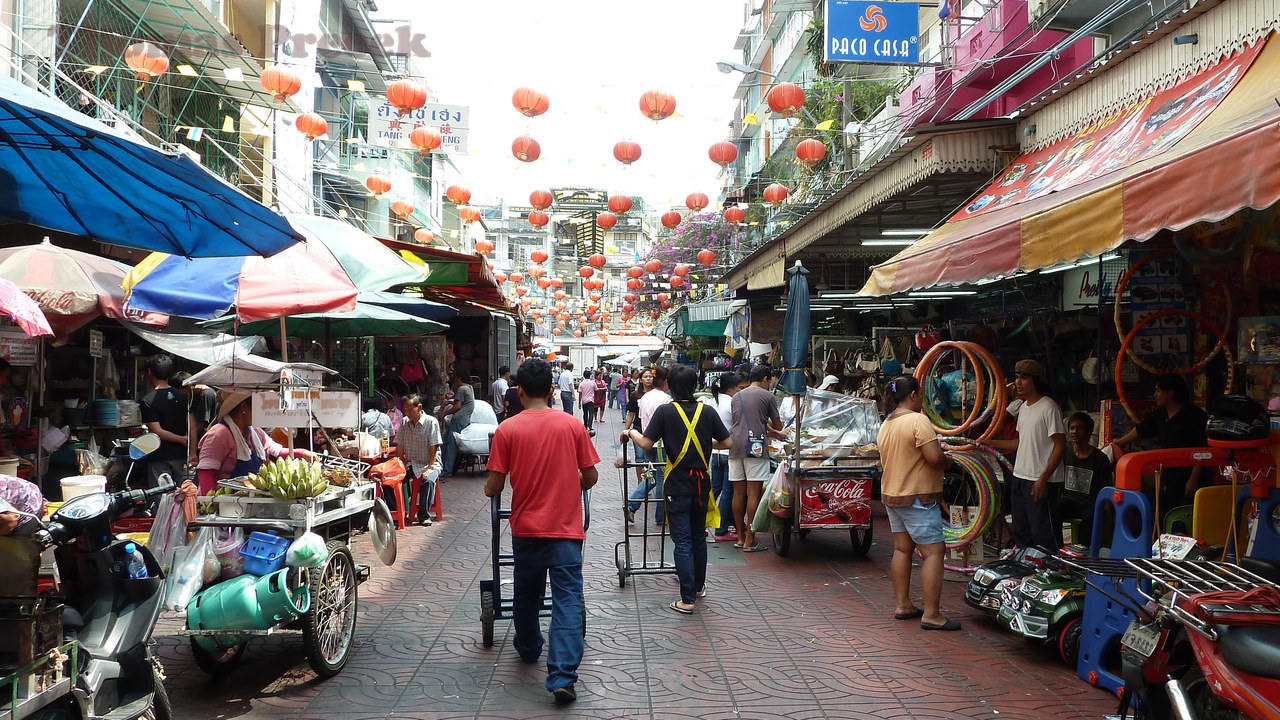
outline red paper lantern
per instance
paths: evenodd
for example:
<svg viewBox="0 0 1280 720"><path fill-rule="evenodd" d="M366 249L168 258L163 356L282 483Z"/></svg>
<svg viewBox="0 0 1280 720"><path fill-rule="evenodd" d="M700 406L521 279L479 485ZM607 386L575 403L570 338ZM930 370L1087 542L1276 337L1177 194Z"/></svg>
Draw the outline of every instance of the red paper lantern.
<svg viewBox="0 0 1280 720"><path fill-rule="evenodd" d="M595 253L588 257L588 264L595 268L602 268L607 264L607 259L605 255L599 253Z"/></svg>
<svg viewBox="0 0 1280 720"><path fill-rule="evenodd" d="M512 272L509 276L510 282L517 283L523 280L524 278L523 274L516 272Z"/></svg>
<svg viewBox="0 0 1280 720"><path fill-rule="evenodd" d="M512 144L512 155L522 162L535 162L540 156L540 145L537 140L528 135L524 135L515 139Z"/></svg>
<svg viewBox="0 0 1280 720"><path fill-rule="evenodd" d="M603 297L601 293L597 292L591 292L588 297L594 302L600 301Z"/></svg>
<svg viewBox="0 0 1280 720"><path fill-rule="evenodd" d="M798 144L795 151L797 158L812 168L826 156L826 147L821 141L810 138L802 141Z"/></svg>
<svg viewBox="0 0 1280 720"><path fill-rule="evenodd" d="M564 282L561 278L552 278L551 283L553 287L559 288L563 286Z"/></svg>
<svg viewBox="0 0 1280 720"><path fill-rule="evenodd" d="M536 227L542 227L548 224L549 220L549 217L546 213L539 210L534 210L529 213L527 219L530 224Z"/></svg>
<svg viewBox="0 0 1280 720"><path fill-rule="evenodd" d="M632 208L633 204L631 197L624 195L615 195L608 198L608 207L610 211L619 215L624 214Z"/></svg>
<svg viewBox="0 0 1280 720"><path fill-rule="evenodd" d="M392 210L397 216L402 218L412 214L414 210L414 206L411 202L404 200L397 200L392 205Z"/></svg>
<svg viewBox="0 0 1280 720"><path fill-rule="evenodd" d="M442 135L434 128L423 125L415 128L410 132L410 138L411 144L419 150L421 154L426 154L440 146L442 142Z"/></svg>
<svg viewBox="0 0 1280 720"><path fill-rule="evenodd" d="M368 177L365 182L366 186L375 197L379 197L391 189L391 184L390 180L383 176L374 174Z"/></svg>
<svg viewBox="0 0 1280 720"><path fill-rule="evenodd" d="M645 264L644 269L649 273L657 273L662 267L662 262L657 259L651 259Z"/></svg>
<svg viewBox="0 0 1280 720"><path fill-rule="evenodd" d="M418 228L414 234L414 239L421 244L429 244L434 241L435 238L433 233L424 228Z"/></svg>
<svg viewBox="0 0 1280 720"><path fill-rule="evenodd" d="M316 113L303 113L298 116L295 121L295 128L309 140L313 140L326 134L328 128L327 121L320 115Z"/></svg>
<svg viewBox="0 0 1280 720"><path fill-rule="evenodd" d="M482 239L475 242L475 251L482 255L486 255L492 252L494 248L493 243L484 239Z"/></svg>
<svg viewBox="0 0 1280 720"><path fill-rule="evenodd" d="M659 304L662 310L668 310L672 307L672 303L669 301L663 301Z"/></svg>
<svg viewBox="0 0 1280 720"><path fill-rule="evenodd" d="M661 216L661 222L666 228L673 229L679 225L683 219L679 212L672 210L665 213Z"/></svg>
<svg viewBox="0 0 1280 720"><path fill-rule="evenodd" d="M719 141L711 145L708 153L710 160L724 168L726 168L738 158L738 149L733 143L726 141Z"/></svg>
<svg viewBox="0 0 1280 720"><path fill-rule="evenodd" d="M628 289L634 290L638 290L643 287L643 283L641 280L634 278L628 280L626 284Z"/></svg>
<svg viewBox="0 0 1280 720"><path fill-rule="evenodd" d="M593 303L588 306L587 311L589 314L594 315L599 311L599 305Z"/></svg>
<svg viewBox="0 0 1280 720"><path fill-rule="evenodd" d="M772 183L764 189L763 194L765 201L775 208L779 206L789 195L789 191L787 187L779 183Z"/></svg>
<svg viewBox="0 0 1280 720"><path fill-rule="evenodd" d="M676 108L676 100L673 95L662 91L651 90L644 93L640 99L639 105L641 113L646 117L655 121L659 121L672 115Z"/></svg>
<svg viewBox="0 0 1280 720"><path fill-rule="evenodd" d="M525 87L520 87L513 93L512 100L513 106L523 115L530 117L535 117L546 112L549 107L549 97L544 93Z"/></svg>
<svg viewBox="0 0 1280 720"><path fill-rule="evenodd" d="M464 205L471 199L472 195L471 191L465 187L457 185L449 185L446 189L445 195L448 200L456 205Z"/></svg>
<svg viewBox="0 0 1280 720"><path fill-rule="evenodd" d="M386 95L387 100L398 112L402 116L421 108L425 104L427 92L423 85L411 79L402 79L391 83L387 86Z"/></svg>
<svg viewBox="0 0 1280 720"><path fill-rule="evenodd" d="M502 284L506 282L508 278L506 274L499 272L494 272L494 279L498 284Z"/></svg>
<svg viewBox="0 0 1280 720"><path fill-rule="evenodd" d="M539 189L534 191L530 194L529 199L531 206L540 211L546 210L553 204L554 200L553 195L547 190L543 189Z"/></svg>
<svg viewBox="0 0 1280 720"><path fill-rule="evenodd" d="M301 87L301 78L289 68L281 66L272 66L262 71L260 78L260 83L265 90L272 95L275 102L280 103L284 102L299 91Z"/></svg>
<svg viewBox="0 0 1280 720"><path fill-rule="evenodd" d="M633 266L627 270L627 275L632 278L640 278L644 273L644 268L637 266Z"/></svg>
<svg viewBox="0 0 1280 720"><path fill-rule="evenodd" d="M530 267L527 272L529 277L535 278L540 278L544 275L545 271L543 268L534 266L536 267Z"/></svg>
<svg viewBox="0 0 1280 720"><path fill-rule="evenodd" d="M706 208L709 204L709 200L706 194L699 192L689 194L686 198L686 206L694 212L698 212Z"/></svg>
<svg viewBox="0 0 1280 720"><path fill-rule="evenodd" d="M608 229L613 228L618 222L618 216L611 212L602 212L597 217L597 223L601 228Z"/></svg>
<svg viewBox="0 0 1280 720"><path fill-rule="evenodd" d="M465 206L459 209L459 216L464 223L470 224L480 219L482 213L477 209L469 206Z"/></svg>
<svg viewBox="0 0 1280 720"><path fill-rule="evenodd" d="M521 286L517 286L515 289L516 294L520 296L524 295L528 292L528 288Z"/></svg>
<svg viewBox="0 0 1280 720"><path fill-rule="evenodd" d="M709 266L713 264L716 258L716 253L709 249L704 249L697 254L698 261L704 265Z"/></svg>
<svg viewBox="0 0 1280 720"><path fill-rule="evenodd" d="M767 101L773 111L787 117L791 117L803 107L805 100L805 92L800 86L789 82L784 82L773 87L768 94Z"/></svg>
<svg viewBox="0 0 1280 720"><path fill-rule="evenodd" d="M737 206L730 206L724 210L723 215L724 219L732 225L745 221L746 213L742 208Z"/></svg>
<svg viewBox="0 0 1280 720"><path fill-rule="evenodd" d="M532 262L537 263L545 262L548 258L548 254L544 251L539 249L540 250L535 250L530 253L530 258Z"/></svg>
<svg viewBox="0 0 1280 720"><path fill-rule="evenodd" d="M583 335L582 331L579 329L575 329L572 334L576 337L582 337Z"/></svg>
<svg viewBox="0 0 1280 720"><path fill-rule="evenodd" d="M589 278L594 274L594 269L590 267L584 266L579 269L578 274L583 278Z"/></svg>
<svg viewBox="0 0 1280 720"><path fill-rule="evenodd" d="M545 290L550 286L550 281L545 278L538 278L537 283L538 287Z"/></svg>
<svg viewBox="0 0 1280 720"><path fill-rule="evenodd" d="M634 305L630 303L624 304L623 309L625 313L631 313L634 309Z"/></svg>
<svg viewBox="0 0 1280 720"><path fill-rule="evenodd" d="M673 271L674 275L682 277L688 275L691 269L687 264L681 263L674 266Z"/></svg>
<svg viewBox="0 0 1280 720"><path fill-rule="evenodd" d="M683 277L678 276L674 276L669 279L669 284L671 288L676 289L680 288L684 285L685 281Z"/></svg>
<svg viewBox="0 0 1280 720"><path fill-rule="evenodd" d="M601 331L597 333L597 337L598 336L602 343L608 343L609 337L606 332Z"/></svg>
<svg viewBox="0 0 1280 720"><path fill-rule="evenodd" d="M625 165L630 165L641 157L641 149L639 145L633 141L629 140L618 141L614 146L613 151L615 159Z"/></svg>
<svg viewBox="0 0 1280 720"><path fill-rule="evenodd" d="M659 293L655 298L661 303L665 303L669 300L669 296L665 293Z"/></svg>
<svg viewBox="0 0 1280 720"><path fill-rule="evenodd" d="M626 293L623 298L627 303L633 303L637 300L637 296L633 293Z"/></svg>
<svg viewBox="0 0 1280 720"><path fill-rule="evenodd" d="M169 59L161 49L149 42L132 43L125 51L124 60L130 69L134 71L136 78L140 81L147 82L167 72L170 65Z"/></svg>

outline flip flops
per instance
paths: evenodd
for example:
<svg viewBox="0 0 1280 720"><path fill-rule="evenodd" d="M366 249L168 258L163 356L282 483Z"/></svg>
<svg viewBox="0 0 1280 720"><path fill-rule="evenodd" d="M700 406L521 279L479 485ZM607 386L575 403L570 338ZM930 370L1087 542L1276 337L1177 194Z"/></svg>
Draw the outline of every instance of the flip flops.
<svg viewBox="0 0 1280 720"><path fill-rule="evenodd" d="M757 543L751 547L743 547L741 551L745 553L749 552L752 553L756 552L760 552L768 550L768 548Z"/></svg>
<svg viewBox="0 0 1280 720"><path fill-rule="evenodd" d="M949 631L953 631L960 630L962 626L960 622L950 619L940 625L924 623L922 622L920 626L922 630Z"/></svg>
<svg viewBox="0 0 1280 720"><path fill-rule="evenodd" d="M693 607L688 608L682 607L678 600L669 604L670 609L682 614L691 615L694 611Z"/></svg>
<svg viewBox="0 0 1280 720"><path fill-rule="evenodd" d="M924 612L921 608L917 608L909 613L895 613L893 617L896 620L909 620L923 617Z"/></svg>

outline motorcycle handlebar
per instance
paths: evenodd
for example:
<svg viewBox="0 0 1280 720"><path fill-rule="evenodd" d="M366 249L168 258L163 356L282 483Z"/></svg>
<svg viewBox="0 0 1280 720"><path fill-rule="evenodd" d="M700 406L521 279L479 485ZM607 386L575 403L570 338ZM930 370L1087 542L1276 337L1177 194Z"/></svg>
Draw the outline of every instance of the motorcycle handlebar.
<svg viewBox="0 0 1280 720"><path fill-rule="evenodd" d="M33 536L34 540L46 549L65 542L71 539L73 535L72 531L60 523L55 522L47 525L34 533Z"/></svg>

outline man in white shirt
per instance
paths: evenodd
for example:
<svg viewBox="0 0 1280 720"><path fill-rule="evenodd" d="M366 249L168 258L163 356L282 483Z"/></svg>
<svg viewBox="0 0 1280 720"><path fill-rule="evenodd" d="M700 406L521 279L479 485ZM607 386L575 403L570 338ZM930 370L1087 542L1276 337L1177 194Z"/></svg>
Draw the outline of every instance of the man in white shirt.
<svg viewBox="0 0 1280 720"><path fill-rule="evenodd" d="M1028 359L1015 364L1014 390L1023 401L1021 405L1010 405L1010 414L1017 418L1018 437L1011 440L989 440L987 445L1002 452L1016 452L1011 490L1012 530L1014 544L1022 548L1039 546L1054 552L1061 547L1061 525L1057 513L1057 504L1065 477L1061 464L1066 450L1066 432L1059 406L1044 393L1048 389L1044 365L1037 361Z"/></svg>
<svg viewBox="0 0 1280 720"><path fill-rule="evenodd" d="M491 385L490 390L490 402L494 410L496 418L499 423L503 421L505 417L505 395L510 386L509 383L510 367L506 366L501 366L498 370L498 376Z"/></svg>
<svg viewBox="0 0 1280 720"><path fill-rule="evenodd" d="M558 388L560 392L563 410L570 414L574 414L574 395L575 387L572 363L567 363L557 379Z"/></svg>
<svg viewBox="0 0 1280 720"><path fill-rule="evenodd" d="M404 460L412 478L421 478L417 522L428 527L432 524L429 511L434 503L437 481L441 471L441 455L439 451L442 441L440 425L437 419L423 409L421 396L412 393L404 399L405 419L395 437L396 455Z"/></svg>

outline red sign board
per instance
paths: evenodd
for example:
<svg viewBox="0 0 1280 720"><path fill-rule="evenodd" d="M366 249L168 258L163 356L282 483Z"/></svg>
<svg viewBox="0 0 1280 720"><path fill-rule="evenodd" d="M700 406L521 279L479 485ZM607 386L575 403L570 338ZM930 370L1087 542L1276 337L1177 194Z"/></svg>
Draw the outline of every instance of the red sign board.
<svg viewBox="0 0 1280 720"><path fill-rule="evenodd" d="M801 506L800 523L804 526L821 525L844 526L869 526L871 521L871 501L872 479L866 476L828 480L818 480L801 483Z"/></svg>
<svg viewBox="0 0 1280 720"><path fill-rule="evenodd" d="M1040 149L1020 156L997 181L992 184L971 203L951 217L948 222L963 220L1083 183L1163 152L1187 135L1213 112L1236 84L1262 49L1264 43L1259 42L1209 68L1185 78L1162 91L1134 102L1086 126L1074 134Z"/></svg>

